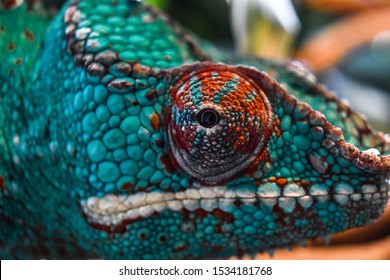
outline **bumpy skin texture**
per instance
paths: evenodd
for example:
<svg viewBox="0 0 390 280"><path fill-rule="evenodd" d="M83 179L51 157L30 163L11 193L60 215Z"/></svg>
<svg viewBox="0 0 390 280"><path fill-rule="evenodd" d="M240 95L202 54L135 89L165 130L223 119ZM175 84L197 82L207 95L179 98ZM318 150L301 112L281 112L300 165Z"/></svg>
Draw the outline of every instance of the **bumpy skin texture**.
<svg viewBox="0 0 390 280"><path fill-rule="evenodd" d="M179 26L162 13L136 1L84 1L69 2L49 25L47 18L23 5L0 13L0 46L2 51L0 105L0 237L0 257L5 258L174 258L222 258L290 246L300 241L364 225L377 219L388 201L390 160L388 143L384 135L371 129L364 120L316 83L311 75L293 64L285 64L259 59L234 60L226 57L223 63L217 63L224 55L207 55L200 45Z"/></svg>

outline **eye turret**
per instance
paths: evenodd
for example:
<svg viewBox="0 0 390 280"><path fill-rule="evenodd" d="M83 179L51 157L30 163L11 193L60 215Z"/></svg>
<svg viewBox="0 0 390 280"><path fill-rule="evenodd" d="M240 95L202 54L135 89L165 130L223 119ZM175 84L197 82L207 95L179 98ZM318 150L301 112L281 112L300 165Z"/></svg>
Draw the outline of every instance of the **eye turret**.
<svg viewBox="0 0 390 280"><path fill-rule="evenodd" d="M170 93L170 103L168 107L168 138L175 158L181 167L189 174L200 181L210 184L215 184L224 181L250 166L255 160L266 143L269 134L272 111L267 98L264 93L256 83L234 68L219 65L212 67L206 67L182 76Z"/></svg>

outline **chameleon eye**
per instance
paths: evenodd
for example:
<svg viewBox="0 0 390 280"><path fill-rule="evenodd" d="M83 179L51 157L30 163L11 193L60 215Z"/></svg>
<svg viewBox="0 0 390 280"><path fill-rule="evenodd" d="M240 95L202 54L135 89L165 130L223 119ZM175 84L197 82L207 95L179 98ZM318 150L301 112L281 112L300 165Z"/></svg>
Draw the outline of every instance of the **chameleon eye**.
<svg viewBox="0 0 390 280"><path fill-rule="evenodd" d="M174 157L181 168L194 178L210 185L222 182L245 170L252 165L266 143L273 120L269 102L263 91L257 84L244 74L230 67L219 65L207 66L197 69L190 69L189 72L183 73L171 90L166 119L168 131L168 140Z"/></svg>
<svg viewBox="0 0 390 280"><path fill-rule="evenodd" d="M216 110L207 108L200 110L196 116L196 119L200 125L206 128L211 128L218 124L220 120L220 116Z"/></svg>

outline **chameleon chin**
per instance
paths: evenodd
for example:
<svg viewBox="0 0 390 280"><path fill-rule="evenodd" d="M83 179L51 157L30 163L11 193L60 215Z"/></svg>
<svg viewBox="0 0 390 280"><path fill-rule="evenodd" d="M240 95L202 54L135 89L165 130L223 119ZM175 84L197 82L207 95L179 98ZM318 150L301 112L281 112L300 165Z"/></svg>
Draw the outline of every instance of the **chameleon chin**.
<svg viewBox="0 0 390 280"><path fill-rule="evenodd" d="M318 236L323 236L372 223L382 214L389 198L390 142L382 133L373 129L356 113L317 83L313 76L295 64L254 58L237 59L221 53L215 58L203 43L197 41L172 19L158 10L140 2L123 0L111 1L69 1L54 18L18 1L0 9L0 45L1 49L0 82L0 255L2 259L78 258L143 259L226 258L287 247Z"/></svg>

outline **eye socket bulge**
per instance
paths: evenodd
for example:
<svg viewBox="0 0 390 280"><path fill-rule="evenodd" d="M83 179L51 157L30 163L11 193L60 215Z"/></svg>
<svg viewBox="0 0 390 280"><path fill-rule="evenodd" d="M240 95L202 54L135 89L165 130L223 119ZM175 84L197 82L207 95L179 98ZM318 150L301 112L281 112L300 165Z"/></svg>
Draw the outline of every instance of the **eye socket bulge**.
<svg viewBox="0 0 390 280"><path fill-rule="evenodd" d="M251 79L233 68L218 65L210 67L207 65L195 72L191 71L191 75L183 74L172 89L170 95L170 109L167 113L168 138L173 155L179 166L191 176L204 183L211 184L216 184L228 179L249 167L259 155L267 141L270 131L273 126L272 111L269 102L262 89Z"/></svg>

